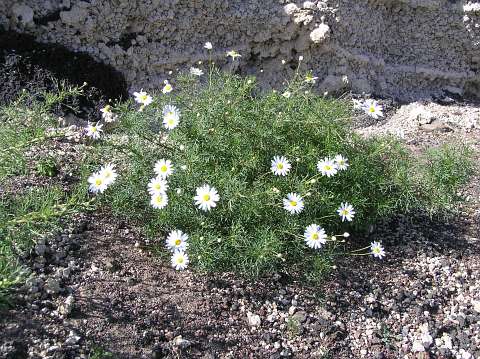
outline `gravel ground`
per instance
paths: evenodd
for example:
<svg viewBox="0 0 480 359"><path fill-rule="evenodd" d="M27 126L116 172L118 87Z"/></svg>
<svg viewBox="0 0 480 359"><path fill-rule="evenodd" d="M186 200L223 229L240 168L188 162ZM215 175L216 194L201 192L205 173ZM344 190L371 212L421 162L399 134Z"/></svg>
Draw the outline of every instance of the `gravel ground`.
<svg viewBox="0 0 480 359"><path fill-rule="evenodd" d="M112 219L108 213L78 215L62 226L63 230L39 241L32 252L22 258L33 274L17 292L15 307L0 313L0 358L101 358L98 347L113 354L113 358L125 359L152 358L440 358L480 359L480 192L478 185L480 178L476 177L461 192L465 200L454 219L430 220L422 214L386 219L373 228L369 238L348 238L353 242L368 243L372 240L383 240L388 256L380 262L368 257L349 257L341 259L321 284L313 286L281 274L250 282L230 274L208 276L189 271L176 272L169 267L168 261L154 254L135 228L120 218ZM420 152L429 147L452 141L472 144L478 160L480 145L479 106L454 102L447 105L436 103L416 103L401 106L386 102L391 109L382 121L358 121L357 131L364 135L392 133L402 137L412 150ZM62 160L61 172L52 179L41 178L33 173L3 187L7 191L17 191L36 185L60 184L67 190L74 180L69 174L84 152L81 142L54 140L47 147L36 148L30 157L49 155Z"/></svg>

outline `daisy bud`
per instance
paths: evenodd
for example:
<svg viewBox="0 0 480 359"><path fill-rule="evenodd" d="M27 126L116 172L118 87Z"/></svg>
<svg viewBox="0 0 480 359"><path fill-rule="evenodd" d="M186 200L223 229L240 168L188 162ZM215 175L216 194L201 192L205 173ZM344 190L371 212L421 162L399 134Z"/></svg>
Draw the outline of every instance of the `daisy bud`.
<svg viewBox="0 0 480 359"><path fill-rule="evenodd" d="M205 224L206 223L202 221L201 224L201 226L204 226Z"/></svg>
<svg viewBox="0 0 480 359"><path fill-rule="evenodd" d="M305 195L306 197L311 196L312 193L311 192L307 192Z"/></svg>
<svg viewBox="0 0 480 359"><path fill-rule="evenodd" d="M181 194L182 193L182 189L181 188L177 188L176 191L177 194Z"/></svg>
<svg viewBox="0 0 480 359"><path fill-rule="evenodd" d="M304 57L303 56L299 56L299 61L303 61Z"/></svg>
<svg viewBox="0 0 480 359"><path fill-rule="evenodd" d="M221 243L221 238L218 238L217 241L219 243Z"/></svg>
<svg viewBox="0 0 480 359"><path fill-rule="evenodd" d="M186 165L182 165L180 168L183 170L186 170L187 168L187 166Z"/></svg>
<svg viewBox="0 0 480 359"><path fill-rule="evenodd" d="M283 66L286 62L285 60L282 60L282 61Z"/></svg>
<svg viewBox="0 0 480 359"><path fill-rule="evenodd" d="M170 76L173 72L174 71L169 71L168 73Z"/></svg>
<svg viewBox="0 0 480 359"><path fill-rule="evenodd" d="M311 179L313 180L310 180L311 185L312 184L316 183L316 179Z"/></svg>
<svg viewBox="0 0 480 359"><path fill-rule="evenodd" d="M347 232L345 232L343 235L343 237L347 238L351 235Z"/></svg>
<svg viewBox="0 0 480 359"><path fill-rule="evenodd" d="M202 236L198 239L203 240L205 238Z"/></svg>
<svg viewBox="0 0 480 359"><path fill-rule="evenodd" d="M278 257L276 258L282 258L282 254L280 253L279 252L276 256Z"/></svg>
<svg viewBox="0 0 480 359"><path fill-rule="evenodd" d="M336 241L337 237L336 239L336 236L332 236L331 239L332 241Z"/></svg>
<svg viewBox="0 0 480 359"><path fill-rule="evenodd" d="M260 73L263 73L265 71L262 69L260 69Z"/></svg>
<svg viewBox="0 0 480 359"><path fill-rule="evenodd" d="M198 64L201 65L202 63L202 61L198 61Z"/></svg>
<svg viewBox="0 0 480 359"><path fill-rule="evenodd" d="M185 146L184 145L180 145L179 148L182 152L185 148Z"/></svg>

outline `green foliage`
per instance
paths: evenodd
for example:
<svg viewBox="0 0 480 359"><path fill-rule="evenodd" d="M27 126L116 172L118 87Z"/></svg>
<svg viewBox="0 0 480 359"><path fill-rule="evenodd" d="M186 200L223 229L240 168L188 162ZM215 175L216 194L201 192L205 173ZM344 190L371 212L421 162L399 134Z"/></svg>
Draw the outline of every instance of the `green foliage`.
<svg viewBox="0 0 480 359"><path fill-rule="evenodd" d="M395 138L362 139L352 131L346 120L351 114L347 103L306 93L302 83L292 83L288 89L293 95L287 98L277 93L258 94L254 79L216 73L205 87L191 77L183 77L172 95L159 95L154 103L140 112L127 103L115 108L120 115L119 123L105 141L97 145L97 163L117 162L121 175L116 184L102 196L117 215L125 216L143 225L148 236L163 238L168 231L179 228L190 235L188 254L197 268L209 271L236 271L251 275L277 270L287 265L321 274L329 260L320 252L307 249L301 237L306 226L315 223L324 227L329 235L361 230L379 218L422 208L439 208L454 198L456 189L467 178L454 170L466 161L465 154L448 155L438 152L422 164ZM146 185L154 175L154 163L161 158L172 160L176 170L169 180L169 205L163 210L152 209ZM203 212L196 208L193 200L196 188L207 183L217 189L221 198L216 208L209 212ZM315 168L318 160L339 154L347 157L351 167L330 178L322 177ZM180 126L168 132L162 126L162 109L165 104L173 104L181 110ZM300 193L305 198L305 209L300 215L291 215L282 208L282 199L290 192ZM292 164L292 172L286 177L274 176L270 170L271 159L276 155L286 156ZM357 213L352 223L343 223L335 212L342 201L353 204ZM440 200L432 188L443 192Z"/></svg>
<svg viewBox="0 0 480 359"><path fill-rule="evenodd" d="M53 177L58 174L58 169L56 161L53 157L47 157L39 160L36 165L36 169L39 175L47 177Z"/></svg>
<svg viewBox="0 0 480 359"><path fill-rule="evenodd" d="M114 355L108 351L99 346L94 346L92 351L89 355L89 359L113 359L114 357Z"/></svg>
<svg viewBox="0 0 480 359"><path fill-rule="evenodd" d="M8 296L12 288L25 279L24 270L17 258L18 253L28 253L38 238L47 233L51 233L59 228L59 219L63 216L68 215L85 208L86 186L78 186L70 193L66 193L61 187L53 186L46 188L17 188L14 176L34 174L28 171L28 164L32 160L29 154L32 148L62 134L49 134L46 130L56 123L49 111L53 106L71 97L78 96L82 93L82 88L67 88L59 84L59 92L54 94L42 94L42 102L35 100L35 96L25 92L15 101L8 106L0 108L0 177L3 193L0 192L0 307L8 304ZM57 161L52 157L45 157L33 164L35 174L52 177L58 172ZM8 183L13 184L10 189Z"/></svg>
<svg viewBox="0 0 480 359"><path fill-rule="evenodd" d="M80 96L83 92L82 88L71 88L61 84L58 87L60 92L54 93L42 93L43 102L35 100L35 96L24 91L19 98L8 106L0 107L0 164L0 179L16 175L25 175L27 172L27 164L26 151L32 147L32 145L39 144L57 136L46 132L46 129L56 124L54 119L49 112L52 107L71 97ZM50 168L43 167L39 170L46 170L46 175L52 176L53 170L50 162Z"/></svg>

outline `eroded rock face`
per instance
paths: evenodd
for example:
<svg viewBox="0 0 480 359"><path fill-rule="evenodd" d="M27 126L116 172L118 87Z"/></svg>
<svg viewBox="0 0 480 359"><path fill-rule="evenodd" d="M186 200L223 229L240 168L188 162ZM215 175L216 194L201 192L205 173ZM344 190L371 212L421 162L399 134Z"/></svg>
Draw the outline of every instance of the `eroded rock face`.
<svg viewBox="0 0 480 359"><path fill-rule="evenodd" d="M212 57L219 65L227 65L226 50L235 49L242 54L239 69L246 73L258 73L259 81L267 86L278 86L291 75L301 54L304 58L305 70L310 69L319 77L319 87L331 83L338 88L338 82L330 79L349 78L345 83L355 91L363 91L406 100L427 97L453 87L462 92L472 92L478 96L480 79L477 73L480 62L480 1L440 0L325 0L292 2L283 0L220 0L198 1L174 0L93 0L89 1L69 0L3 0L0 4L0 23L3 27L33 34L39 41L60 43L72 49L88 52L95 58L113 66L124 74L132 87L155 87L163 82L171 70L186 68L199 61L207 61L210 55L202 46L207 40L213 43Z"/></svg>

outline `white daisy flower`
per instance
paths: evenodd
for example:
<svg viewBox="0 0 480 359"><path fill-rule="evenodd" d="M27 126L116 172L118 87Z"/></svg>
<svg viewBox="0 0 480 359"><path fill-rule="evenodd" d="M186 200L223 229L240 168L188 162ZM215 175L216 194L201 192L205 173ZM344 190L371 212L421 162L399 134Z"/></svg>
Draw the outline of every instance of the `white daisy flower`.
<svg viewBox="0 0 480 359"><path fill-rule="evenodd" d="M349 166L348 161L349 160L341 155L337 155L336 157L335 155L334 161L337 166L339 170L346 170Z"/></svg>
<svg viewBox="0 0 480 359"><path fill-rule="evenodd" d="M162 90L163 93L166 94L167 94L173 91L173 88L171 84L167 81L166 80L165 85Z"/></svg>
<svg viewBox="0 0 480 359"><path fill-rule="evenodd" d="M330 177L334 175L338 172L338 167L334 160L328 158L324 158L324 159L319 161L317 164L317 168L320 173L324 176Z"/></svg>
<svg viewBox="0 0 480 359"><path fill-rule="evenodd" d="M286 98L290 98L292 95L290 91L287 91L283 93L282 96Z"/></svg>
<svg viewBox="0 0 480 359"><path fill-rule="evenodd" d="M102 119L107 123L115 122L118 117L114 114L110 105L106 105L106 106L100 109L100 111L102 114Z"/></svg>
<svg viewBox="0 0 480 359"><path fill-rule="evenodd" d="M110 105L106 105L106 106L100 109L100 111L102 114L103 115L110 114L114 113L112 111L112 109Z"/></svg>
<svg viewBox="0 0 480 359"><path fill-rule="evenodd" d="M291 165L289 161L283 156L274 156L273 160L271 162L271 170L275 175L280 176L286 176L290 170L291 169Z"/></svg>
<svg viewBox="0 0 480 359"><path fill-rule="evenodd" d="M187 254L183 251L176 250L172 256L171 261L172 267L176 269L177 270L182 270L186 269L189 263L189 259Z"/></svg>
<svg viewBox="0 0 480 359"><path fill-rule="evenodd" d="M140 92L134 92L133 94L136 102L142 105L142 106L146 106L152 103L153 102L153 98L144 91L141 88Z"/></svg>
<svg viewBox="0 0 480 359"><path fill-rule="evenodd" d="M200 69L195 67L191 67L190 70L190 74L194 76L199 76L199 77L203 75L205 73Z"/></svg>
<svg viewBox="0 0 480 359"><path fill-rule="evenodd" d="M155 173L162 178L166 178L172 174L174 170L172 163L170 160L161 159L155 163L154 169Z"/></svg>
<svg viewBox="0 0 480 359"><path fill-rule="evenodd" d="M166 105L163 110L163 123L164 127L170 130L173 129L178 126L180 117L180 112L178 108L172 105Z"/></svg>
<svg viewBox="0 0 480 359"><path fill-rule="evenodd" d="M364 104L361 100L353 99L352 100L354 109L358 110L362 110L364 108Z"/></svg>
<svg viewBox="0 0 480 359"><path fill-rule="evenodd" d="M107 189L108 185L106 182L105 178L98 172L94 172L88 179L89 187L89 191L93 193L98 193L98 192L102 193Z"/></svg>
<svg viewBox="0 0 480 359"><path fill-rule="evenodd" d="M217 191L214 187L210 187L208 184L202 185L204 186L196 188L196 196L194 197L195 203L199 209L204 211L208 211L212 208L216 207L216 202L218 202L220 198Z"/></svg>
<svg viewBox="0 0 480 359"><path fill-rule="evenodd" d="M168 184L166 180L159 176L158 177L152 178L148 184L148 192L150 195L166 193L166 192L168 188Z"/></svg>
<svg viewBox="0 0 480 359"><path fill-rule="evenodd" d="M87 136L92 138L92 139L96 140L100 138L103 131L102 129L103 125L96 123L98 124L91 124L89 123L86 129L86 134Z"/></svg>
<svg viewBox="0 0 480 359"><path fill-rule="evenodd" d="M307 74L304 81L306 82L304 83L311 84L315 84L318 79L318 77L312 76L314 75L310 73L308 74Z"/></svg>
<svg viewBox="0 0 480 359"><path fill-rule="evenodd" d="M344 203L342 202L340 206L337 210L337 212L342 219L342 222L346 220L348 221L352 221L355 214L356 213L353 206L350 204L346 202Z"/></svg>
<svg viewBox="0 0 480 359"><path fill-rule="evenodd" d="M101 168L99 173L104 179L107 186L113 184L115 181L118 175L115 169L115 165L110 163Z"/></svg>
<svg viewBox="0 0 480 359"><path fill-rule="evenodd" d="M204 48L208 50L212 50L213 46L211 42L206 42L204 46Z"/></svg>
<svg viewBox="0 0 480 359"><path fill-rule="evenodd" d="M304 235L304 239L307 245L311 248L316 249L320 249L322 245L326 243L327 237L327 235L324 229L316 224L312 224L308 226L307 225Z"/></svg>
<svg viewBox="0 0 480 359"><path fill-rule="evenodd" d="M184 251L187 249L188 245L187 241L188 239L188 235L184 233L180 230L174 230L169 233L169 234L166 241L167 247L167 248L173 252L177 251Z"/></svg>
<svg viewBox="0 0 480 359"><path fill-rule="evenodd" d="M375 257L381 259L386 255L385 252L384 248L382 247L381 243L377 242L378 241L373 241L370 246L371 250L371 254Z"/></svg>
<svg viewBox="0 0 480 359"><path fill-rule="evenodd" d="M231 50L227 52L227 56L231 57L234 62L237 59L235 58L239 58L243 55L241 55L237 52L235 50Z"/></svg>
<svg viewBox="0 0 480 359"><path fill-rule="evenodd" d="M151 202L150 202L153 208L158 209L162 209L167 206L168 202L168 197L166 193L156 193L151 196Z"/></svg>
<svg viewBox="0 0 480 359"><path fill-rule="evenodd" d="M286 198L283 199L283 208L292 214L297 214L303 211L304 207L304 202L302 197L295 193L289 193Z"/></svg>
<svg viewBox="0 0 480 359"><path fill-rule="evenodd" d="M377 119L384 116L383 114L383 110L381 105L379 105L377 101L369 99L370 100L366 100L363 106L365 113L375 119Z"/></svg>

